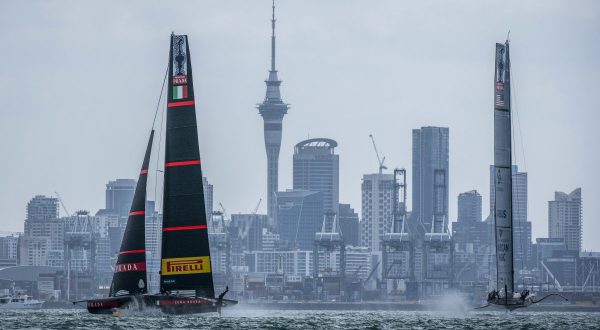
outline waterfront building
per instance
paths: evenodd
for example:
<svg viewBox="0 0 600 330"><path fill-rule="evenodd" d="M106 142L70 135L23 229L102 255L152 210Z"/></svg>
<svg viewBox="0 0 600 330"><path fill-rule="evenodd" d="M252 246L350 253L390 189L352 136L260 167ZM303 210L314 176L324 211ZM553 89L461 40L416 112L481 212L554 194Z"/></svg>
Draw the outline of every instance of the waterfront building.
<svg viewBox="0 0 600 330"><path fill-rule="evenodd" d="M361 245L367 247L372 251L381 251L381 246L384 234L390 232L392 221L392 213L394 193L394 179L392 174L364 174L362 182L362 218L360 224L360 237Z"/></svg>
<svg viewBox="0 0 600 330"><path fill-rule="evenodd" d="M239 213L231 215L231 223L230 234L232 234L232 246L234 251L239 252L257 251L262 250L263 242L263 230L268 228L268 216L263 214L243 214Z"/></svg>
<svg viewBox="0 0 600 330"><path fill-rule="evenodd" d="M548 202L548 213L549 217L548 226L548 234L550 238L563 238L569 251L581 251L582 245L582 199L581 188L577 188L568 194L563 192L555 192L555 199Z"/></svg>
<svg viewBox="0 0 600 330"><path fill-rule="evenodd" d="M339 210L338 221L344 242L348 246L359 246L359 234L360 228L359 217L350 204L339 204Z"/></svg>
<svg viewBox="0 0 600 330"><path fill-rule="evenodd" d="M126 219L130 210L137 181L133 179L117 179L114 181L109 181L106 185L106 200L105 209L114 214L117 214Z"/></svg>
<svg viewBox="0 0 600 330"><path fill-rule="evenodd" d="M297 143L294 149L293 162L293 189L299 189L322 192L324 210L333 212L339 214L338 208L339 196L339 155L336 155L334 150L337 146L337 142L331 139L321 138L313 138Z"/></svg>
<svg viewBox="0 0 600 330"><path fill-rule="evenodd" d="M19 265L34 266L51 266L58 267L62 266L63 258L63 253L64 223L58 218L59 214L59 200L55 198L38 195L31 199L26 208L27 217L24 223L24 232L19 243Z"/></svg>
<svg viewBox="0 0 600 330"><path fill-rule="evenodd" d="M16 266L17 264L18 248L18 244L19 236L15 234L11 234L4 236L0 236L0 268L5 267L12 266Z"/></svg>
<svg viewBox="0 0 600 330"><path fill-rule="evenodd" d="M445 210L440 216L444 217L448 222L448 212L447 208L448 204L449 170L449 128L445 127L422 127L419 129L413 129L412 134L412 165L413 169L412 174L412 215L415 219L419 219L429 231L434 217L434 175L436 171L443 171L445 179L445 200L437 202L445 204Z"/></svg>
<svg viewBox="0 0 600 330"><path fill-rule="evenodd" d="M292 189L280 192L277 195L278 215L277 213L278 225L278 231L281 241L290 248L305 250L312 250L314 241L315 233L320 230L324 213L322 193L313 191Z"/></svg>
<svg viewBox="0 0 600 330"><path fill-rule="evenodd" d="M37 195L28 202L26 213L27 221L43 221L53 219L57 219L59 216L59 202L57 198L42 196L44 195Z"/></svg>
<svg viewBox="0 0 600 330"><path fill-rule="evenodd" d="M454 253L453 257L454 267L454 277L459 287L470 290L477 289L486 289L493 261L492 246L492 231L491 222L482 222L482 199L480 194L476 190L472 190L458 195L458 220L452 224L452 234L454 245Z"/></svg>
<svg viewBox="0 0 600 330"><path fill-rule="evenodd" d="M482 221L482 197L475 189L470 191L459 194L458 199L458 215L457 222L466 222L473 223Z"/></svg>

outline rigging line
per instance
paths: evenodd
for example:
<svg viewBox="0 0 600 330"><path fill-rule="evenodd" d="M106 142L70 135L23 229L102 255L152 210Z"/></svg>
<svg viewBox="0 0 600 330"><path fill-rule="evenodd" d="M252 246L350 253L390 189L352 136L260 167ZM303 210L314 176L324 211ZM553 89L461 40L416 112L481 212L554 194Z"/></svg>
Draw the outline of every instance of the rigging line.
<svg viewBox="0 0 600 330"><path fill-rule="evenodd" d="M160 93L156 108L152 126L153 130L154 128L154 127L160 105L165 87L165 86L167 79L169 68L169 64L167 64L167 66Z"/></svg>
<svg viewBox="0 0 600 330"><path fill-rule="evenodd" d="M511 74L510 81L511 87L510 91L512 95L510 101L511 101L511 110L510 114L511 126L512 142L516 142L515 127L512 113L516 113L517 124L519 129L519 133L521 145L521 150L523 153L523 157L524 167L526 167L524 156L523 145L523 138L522 133L520 129L519 117L518 116L516 100L516 89L514 81L514 76L511 69L511 63L509 60L508 66ZM520 258L520 270L524 270L524 261L526 254L523 245L523 232L524 230L522 221L520 216L517 223L519 230L519 236ZM512 153L516 164L517 157L516 152L516 148L511 145ZM520 282L526 288L524 281L519 274L518 282ZM514 204L511 208L512 217L513 223L514 221ZM514 243L514 231L515 233L514 223L513 224L513 245ZM512 183L511 186L511 190L513 190L514 182L511 178ZM512 94L514 97L514 108L512 105L513 101ZM511 176L513 176L512 171L512 163L511 166ZM514 248L513 250L513 256L514 254ZM513 263L514 261L514 255L513 257ZM514 265L513 268L514 271Z"/></svg>
<svg viewBox="0 0 600 330"><path fill-rule="evenodd" d="M514 112L516 115L516 121L520 139L519 141L521 146L521 152L523 160L524 169L525 171L527 170L527 166L525 154L524 144L523 140L524 140L520 123L520 118L518 108L516 90L516 84L514 81L514 76L511 71L511 91L514 96L514 108L515 108Z"/></svg>
<svg viewBox="0 0 600 330"><path fill-rule="evenodd" d="M511 78L511 90L514 96L514 105L516 117L516 122L519 134L520 139L519 139L521 147L522 158L525 172L527 170L527 166L525 154L524 144L523 140L524 140L521 127L516 94L516 85L514 75ZM523 268L524 259L526 252L523 247L523 241L521 236L519 242L520 242L521 254L522 254L521 261L521 268ZM522 223L519 219L519 225L521 230L520 232L522 236L523 232L521 227ZM524 287L527 287L525 283L523 282Z"/></svg>

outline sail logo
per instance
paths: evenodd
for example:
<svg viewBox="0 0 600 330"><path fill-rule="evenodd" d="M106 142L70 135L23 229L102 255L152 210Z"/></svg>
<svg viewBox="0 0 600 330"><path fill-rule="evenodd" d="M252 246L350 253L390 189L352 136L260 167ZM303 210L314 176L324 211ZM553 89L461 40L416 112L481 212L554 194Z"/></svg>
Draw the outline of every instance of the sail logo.
<svg viewBox="0 0 600 330"><path fill-rule="evenodd" d="M115 268L115 272L122 272L141 271L145 271L146 269L146 263L144 262L138 262L136 263L127 263L117 264Z"/></svg>
<svg viewBox="0 0 600 330"><path fill-rule="evenodd" d="M211 273L210 261L210 257L206 256L202 256L198 257L174 258L162 259L162 275L181 275L188 274L207 273Z"/></svg>

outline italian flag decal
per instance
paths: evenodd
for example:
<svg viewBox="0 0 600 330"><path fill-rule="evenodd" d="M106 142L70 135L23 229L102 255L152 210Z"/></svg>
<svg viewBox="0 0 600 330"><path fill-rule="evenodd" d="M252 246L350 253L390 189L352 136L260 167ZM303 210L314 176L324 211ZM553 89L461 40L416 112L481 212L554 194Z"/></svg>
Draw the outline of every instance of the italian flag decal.
<svg viewBox="0 0 600 330"><path fill-rule="evenodd" d="M187 85L182 85L178 86L173 86L173 99L180 99L187 98L188 96L188 90Z"/></svg>

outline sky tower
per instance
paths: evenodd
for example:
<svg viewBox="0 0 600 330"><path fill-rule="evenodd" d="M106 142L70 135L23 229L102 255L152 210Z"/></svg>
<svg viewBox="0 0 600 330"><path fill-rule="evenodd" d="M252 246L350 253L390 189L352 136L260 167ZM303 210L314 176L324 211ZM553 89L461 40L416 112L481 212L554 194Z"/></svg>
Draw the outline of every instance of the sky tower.
<svg viewBox="0 0 600 330"><path fill-rule="evenodd" d="M277 211L276 198L276 194L278 190L278 163L282 134L282 121L284 116L290 106L282 101L279 87L281 82L278 78L275 63L275 5L273 0L272 13L271 60L271 66L268 78L265 82L267 87L265 97L262 103L257 106L258 110L264 121L264 135L267 158L267 213L270 218L275 220Z"/></svg>

